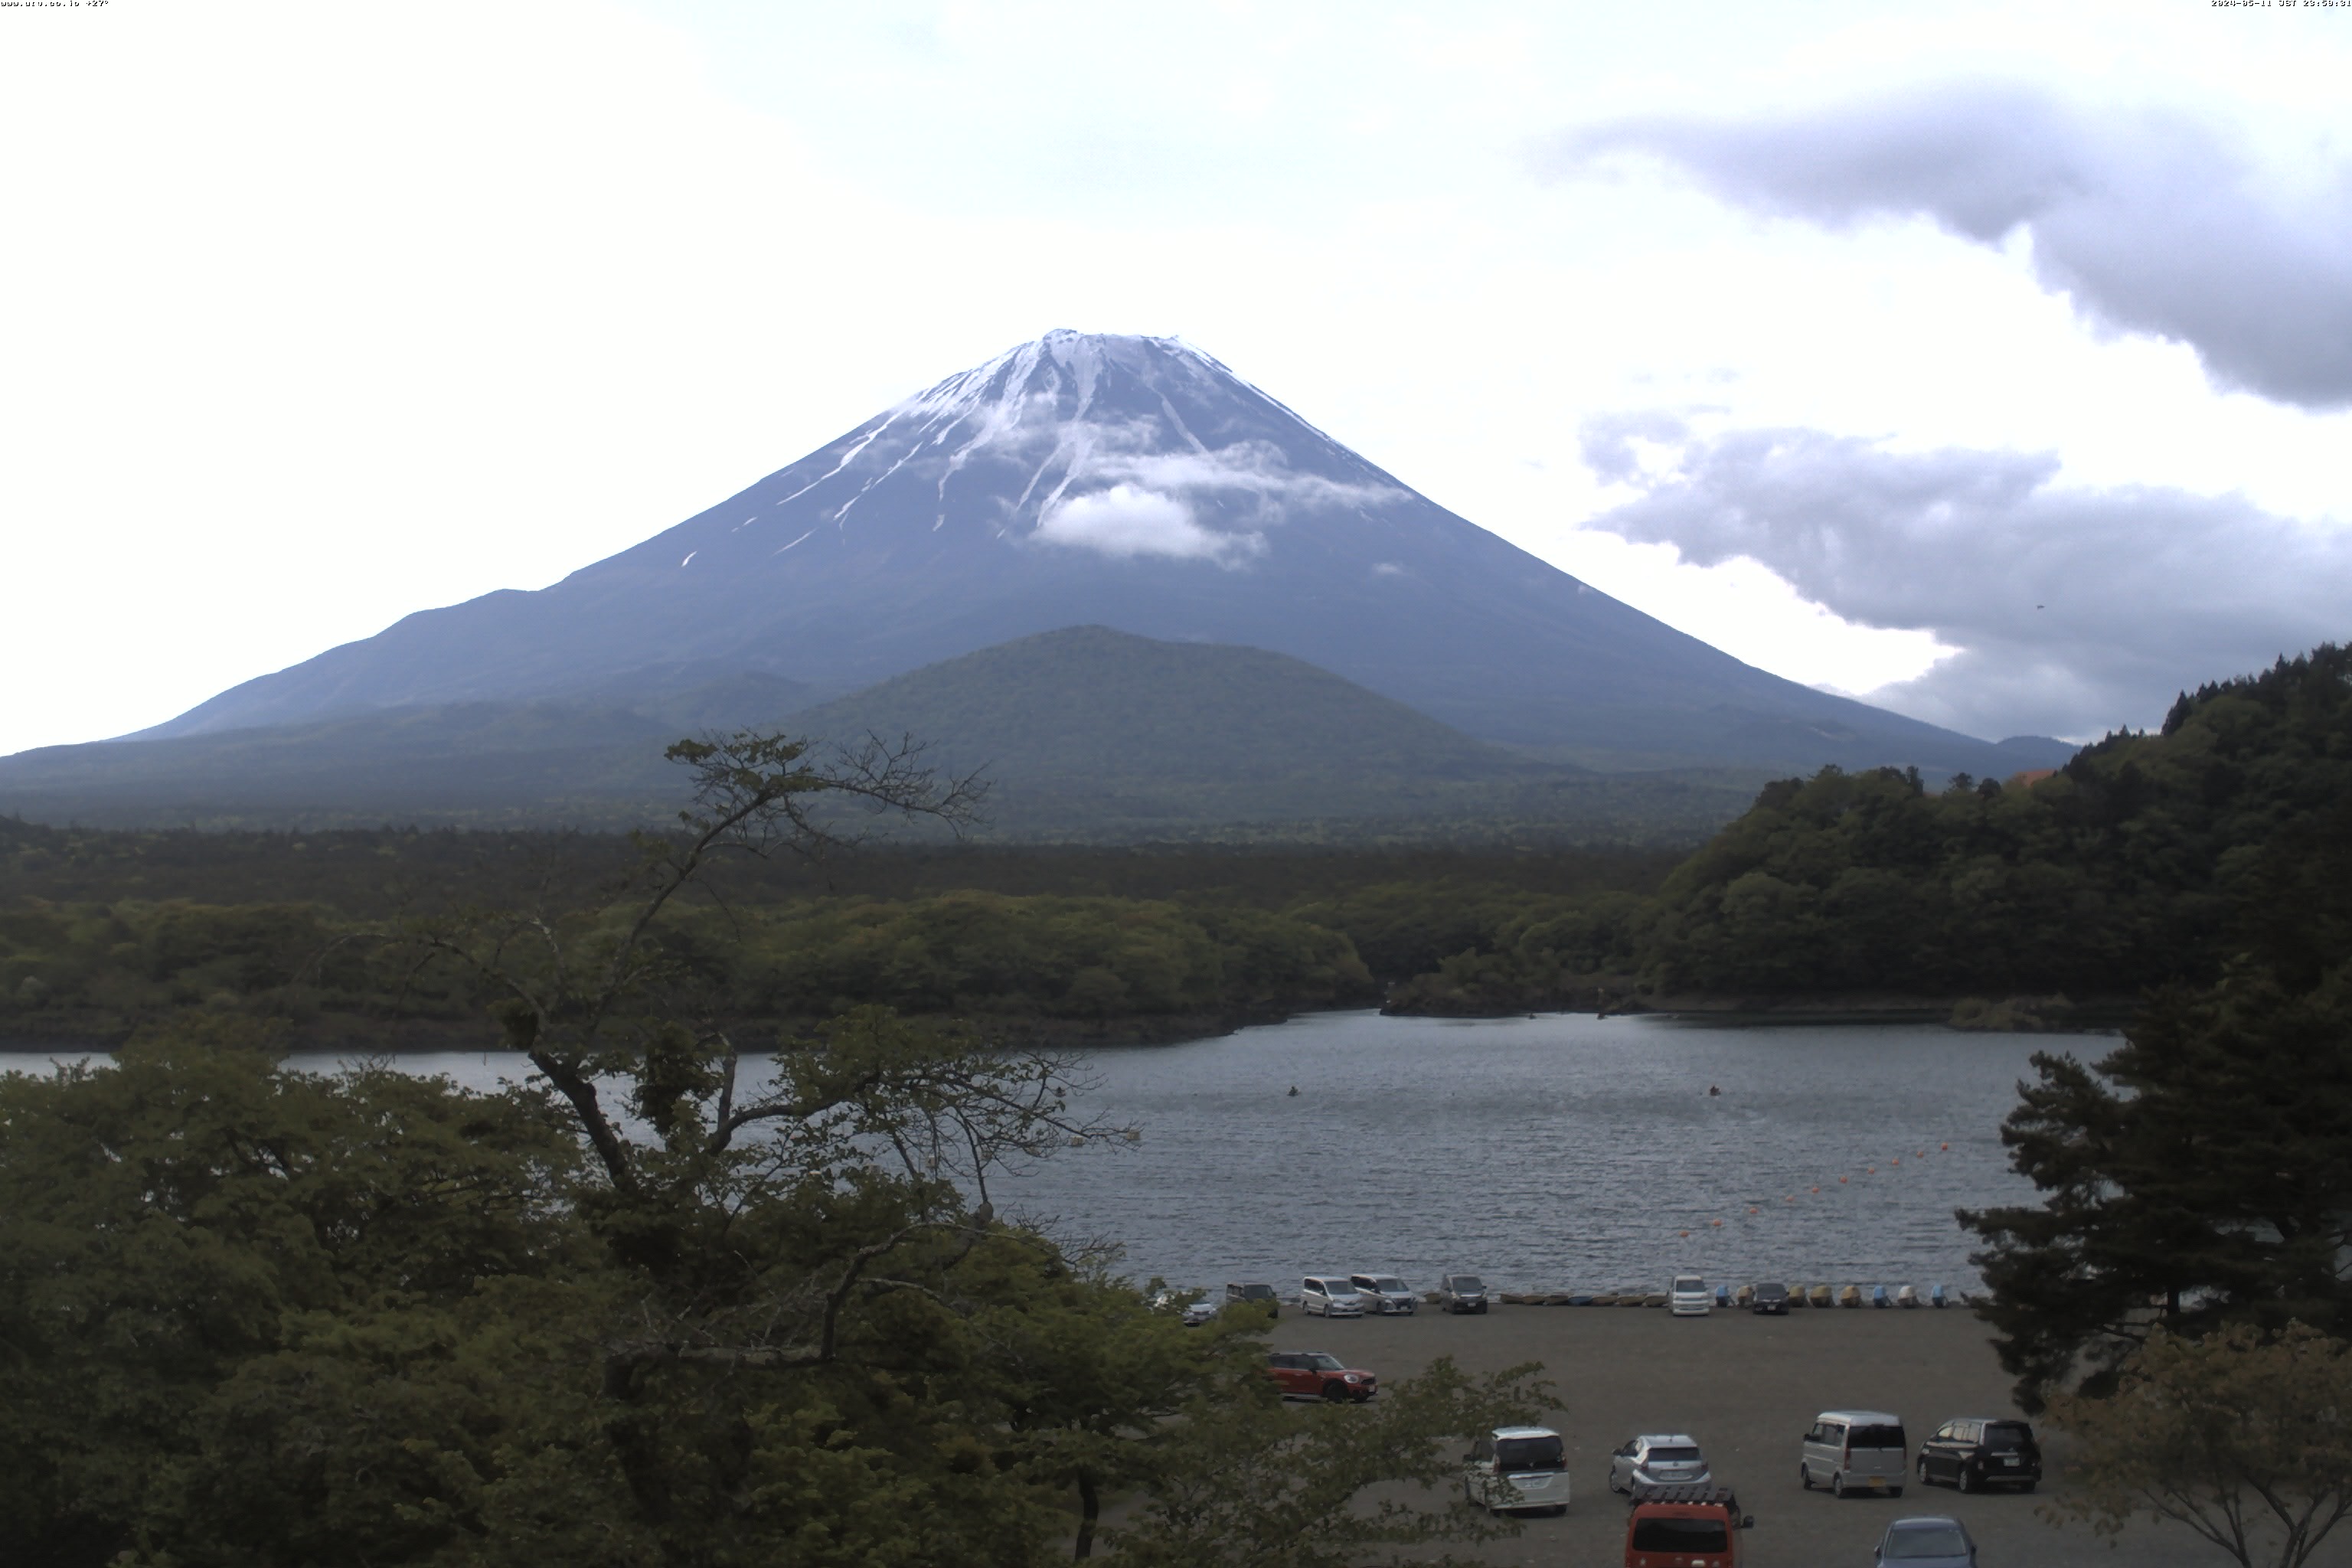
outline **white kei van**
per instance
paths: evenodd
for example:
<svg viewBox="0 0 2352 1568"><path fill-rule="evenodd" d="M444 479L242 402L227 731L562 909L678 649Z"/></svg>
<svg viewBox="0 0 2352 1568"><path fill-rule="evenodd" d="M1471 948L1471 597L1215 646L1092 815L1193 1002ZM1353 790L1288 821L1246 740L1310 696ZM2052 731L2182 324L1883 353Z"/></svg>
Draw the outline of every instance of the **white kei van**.
<svg viewBox="0 0 2352 1568"><path fill-rule="evenodd" d="M1900 1497L1907 1472L1906 1436L1899 1415L1861 1409L1823 1411L1804 1436L1801 1461L1801 1483L1806 1490L1822 1485L1839 1498L1856 1493Z"/></svg>
<svg viewBox="0 0 2352 1568"><path fill-rule="evenodd" d="M1333 1317L1361 1317L1364 1312L1364 1300L1348 1277L1308 1276L1303 1279L1301 1288L1301 1310L1304 1314Z"/></svg>

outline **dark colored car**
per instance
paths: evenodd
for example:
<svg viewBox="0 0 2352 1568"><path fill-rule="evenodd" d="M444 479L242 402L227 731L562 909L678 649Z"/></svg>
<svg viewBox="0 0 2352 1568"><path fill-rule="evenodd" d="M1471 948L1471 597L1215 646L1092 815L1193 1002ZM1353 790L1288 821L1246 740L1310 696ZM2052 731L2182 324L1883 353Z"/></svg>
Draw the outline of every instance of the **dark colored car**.
<svg viewBox="0 0 2352 1568"><path fill-rule="evenodd" d="M2030 1492L2042 1478L2042 1456L2029 1423L2012 1418L1958 1418L1946 1422L1918 1446L1916 1474L1920 1484L1948 1483L1967 1493L1991 1486L2007 1486Z"/></svg>
<svg viewBox="0 0 2352 1568"><path fill-rule="evenodd" d="M1348 1367L1339 1358L1320 1352L1270 1352L1266 1369L1284 1396L1366 1402L1377 1394L1377 1377L1366 1370Z"/></svg>
<svg viewBox="0 0 2352 1568"><path fill-rule="evenodd" d="M1479 1276L1465 1273L1441 1275L1436 1289L1439 1303L1446 1311L1457 1313L1486 1313L1489 1305L1486 1289Z"/></svg>
<svg viewBox="0 0 2352 1568"><path fill-rule="evenodd" d="M1224 1299L1228 1308L1237 1304L1245 1304L1262 1311L1270 1319L1277 1319L1279 1315L1279 1301L1273 1288L1264 1283L1229 1283L1224 1287Z"/></svg>
<svg viewBox="0 0 2352 1568"><path fill-rule="evenodd" d="M1755 1285L1750 1305L1751 1310L1759 1315L1786 1315L1789 1310L1789 1293L1787 1286L1780 1282L1760 1282Z"/></svg>

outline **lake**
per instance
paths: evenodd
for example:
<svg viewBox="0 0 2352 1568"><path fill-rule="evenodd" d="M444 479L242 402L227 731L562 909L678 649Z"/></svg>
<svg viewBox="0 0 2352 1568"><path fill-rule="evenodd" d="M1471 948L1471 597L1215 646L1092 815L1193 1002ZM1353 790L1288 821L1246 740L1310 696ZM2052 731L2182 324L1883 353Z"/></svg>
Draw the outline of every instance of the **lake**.
<svg viewBox="0 0 2352 1568"><path fill-rule="evenodd" d="M1001 1211L1034 1220L1065 1242L1118 1239L1129 1272L1191 1286L1263 1279L1289 1292L1303 1273L1392 1271L1423 1289L1445 1269L1476 1270L1500 1289L1659 1289L1676 1269L1696 1269L1711 1279L1975 1286L1954 1208L2032 1201L2033 1188L2009 1171L1998 1132L2035 1049L2102 1057L2117 1043L2105 1037L1964 1034L1928 1025L1709 1023L1667 1017L1567 1015L1479 1021L1388 1018L1362 1012L1317 1015L1202 1041L1091 1052L1083 1109L1143 1130L1139 1142L1066 1151L992 1188ZM432 1052L402 1057L401 1064L486 1088L520 1066L508 1056Z"/></svg>

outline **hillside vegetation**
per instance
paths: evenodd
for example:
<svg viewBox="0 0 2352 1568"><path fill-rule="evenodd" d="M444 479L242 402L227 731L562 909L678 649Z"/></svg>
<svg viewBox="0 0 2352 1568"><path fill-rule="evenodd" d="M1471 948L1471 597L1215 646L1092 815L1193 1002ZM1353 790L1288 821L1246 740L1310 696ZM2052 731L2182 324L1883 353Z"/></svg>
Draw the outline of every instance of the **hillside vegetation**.
<svg viewBox="0 0 2352 1568"><path fill-rule="evenodd" d="M2126 1002L2163 982L2206 983L2257 928L2294 923L2311 900L2299 887L2317 838L2342 832L2343 804L2352 800L2352 653L2331 645L2252 677L2210 684L2180 698L2158 732L2110 734L2046 777L1974 781L1961 775L1933 791L1914 773L1825 771L1769 784L1749 810L1675 869L1653 900L1615 905L1618 921L1528 921L1419 977L1398 999L1405 1005L1471 1011L1585 1001L1597 972L1630 972L1653 1000L1742 999L1762 1005L1868 994L1912 999L2054 995Z"/></svg>
<svg viewBox="0 0 2352 1568"><path fill-rule="evenodd" d="M1641 954L1646 977L1658 991L1828 992L1886 988L1932 994L1993 989L2128 994L2168 979L2209 979L2229 951L2232 924L2274 891L2284 850L2352 794L2352 653L2331 646L2254 677L2206 686L2178 702L2158 734L2113 734L2030 788L1955 783L1933 795L1900 774L1828 774L1777 784L1668 879Z"/></svg>
<svg viewBox="0 0 2352 1568"><path fill-rule="evenodd" d="M1500 942L1514 921L1654 890L1675 861L1671 850L1486 848L899 847L820 860L734 861L712 876L720 902L677 928L720 1006L735 1016L799 1023L850 1005L880 1004L916 1013L1158 1038L1311 1007L1375 1004L1384 985L1436 965L1448 952ZM593 905L635 851L617 836L377 829L306 834L58 830L0 820L0 1038L106 1041L187 1005L288 1020L310 1045L368 1044L434 1033L492 1037L478 995L431 986L370 958L372 936L406 921L531 900Z"/></svg>

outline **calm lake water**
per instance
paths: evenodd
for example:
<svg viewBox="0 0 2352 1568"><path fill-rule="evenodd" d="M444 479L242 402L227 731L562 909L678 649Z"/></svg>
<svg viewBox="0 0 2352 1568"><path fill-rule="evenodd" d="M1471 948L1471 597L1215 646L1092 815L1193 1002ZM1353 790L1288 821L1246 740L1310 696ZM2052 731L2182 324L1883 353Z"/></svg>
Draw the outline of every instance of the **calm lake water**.
<svg viewBox="0 0 2352 1568"><path fill-rule="evenodd" d="M1258 1278L1291 1291L1303 1273L1389 1270L1424 1289L1444 1269L1475 1269L1500 1289L1662 1289L1671 1272L1694 1268L1711 1279L1975 1286L1953 1209L2032 1200L2032 1187L2009 1171L1997 1131L2037 1048L2102 1057L2116 1043L2108 1037L1964 1034L1921 1025L1716 1025L1664 1018L1562 1015L1491 1022L1384 1018L1370 1012L1319 1015L1199 1042L1093 1052L1085 1109L1143 1130L1139 1143L1067 1151L992 1188L1000 1209L1038 1221L1062 1240L1123 1242L1128 1271L1193 1286ZM403 1065L485 1088L520 1069L517 1058L434 1052L401 1058Z"/></svg>

